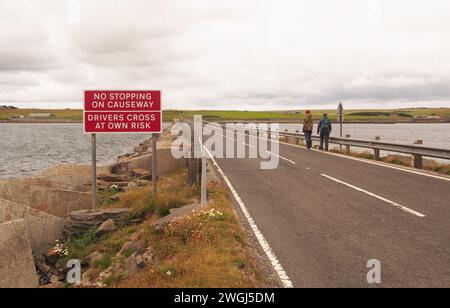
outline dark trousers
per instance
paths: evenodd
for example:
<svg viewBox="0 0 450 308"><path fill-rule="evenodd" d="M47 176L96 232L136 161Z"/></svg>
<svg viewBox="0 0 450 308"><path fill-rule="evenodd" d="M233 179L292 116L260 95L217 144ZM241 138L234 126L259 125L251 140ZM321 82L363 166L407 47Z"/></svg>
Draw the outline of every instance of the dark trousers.
<svg viewBox="0 0 450 308"><path fill-rule="evenodd" d="M312 145L312 131L305 131L304 133L306 145L307 147L307 149L311 149Z"/></svg>
<svg viewBox="0 0 450 308"><path fill-rule="evenodd" d="M322 150L324 149L324 142L325 144L325 150L328 151L329 149L329 141L330 133L328 132L321 132L320 135L320 145L319 149Z"/></svg>

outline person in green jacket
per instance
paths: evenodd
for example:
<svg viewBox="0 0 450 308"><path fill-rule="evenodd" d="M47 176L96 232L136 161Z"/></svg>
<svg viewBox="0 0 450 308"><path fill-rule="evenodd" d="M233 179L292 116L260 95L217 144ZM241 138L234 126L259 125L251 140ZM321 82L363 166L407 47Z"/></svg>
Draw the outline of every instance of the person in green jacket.
<svg viewBox="0 0 450 308"><path fill-rule="evenodd" d="M323 114L323 119L320 121L317 132L320 134L320 145L319 150L323 150L325 145L325 150L328 151L329 149L329 140L330 134L332 130L332 125L326 113Z"/></svg>
<svg viewBox="0 0 450 308"><path fill-rule="evenodd" d="M306 110L305 115L303 121L303 131L305 138L307 149L310 150L312 146L312 141L313 123L312 115L310 111L308 110Z"/></svg>

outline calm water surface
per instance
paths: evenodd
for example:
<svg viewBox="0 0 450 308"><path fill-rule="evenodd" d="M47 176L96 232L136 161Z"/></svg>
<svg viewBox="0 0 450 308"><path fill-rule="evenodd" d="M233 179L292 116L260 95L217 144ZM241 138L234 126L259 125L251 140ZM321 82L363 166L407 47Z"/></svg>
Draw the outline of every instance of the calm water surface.
<svg viewBox="0 0 450 308"><path fill-rule="evenodd" d="M89 164L91 159L91 140L89 135L83 135L82 124L8 124L0 123L0 178L16 177L33 175L42 170L61 163ZM450 123L443 124L346 124L343 131L344 135L349 134L356 139L375 139L376 136L380 136L382 141L407 144L412 144L419 139L423 140L425 146L450 149ZM151 136L144 134L117 134L113 135L97 135L97 152L99 164L105 164L113 162L118 156L131 151L139 143ZM282 124L279 129L295 132L303 130L300 124ZM335 124L332 135L339 136L339 126Z"/></svg>
<svg viewBox="0 0 450 308"><path fill-rule="evenodd" d="M82 124L10 124L0 123L0 178L7 178L33 175L54 165L67 163L74 164L90 164L91 160L91 136L84 134ZM146 139L150 138L150 135L144 134L106 134L97 136L97 158L100 165L110 163L116 160L118 156L126 153L132 151L135 146Z"/></svg>

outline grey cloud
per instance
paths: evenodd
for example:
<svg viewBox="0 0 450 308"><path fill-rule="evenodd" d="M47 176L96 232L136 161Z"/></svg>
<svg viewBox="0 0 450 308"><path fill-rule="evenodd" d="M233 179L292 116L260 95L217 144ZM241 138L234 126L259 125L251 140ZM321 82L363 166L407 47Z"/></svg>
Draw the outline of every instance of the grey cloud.
<svg viewBox="0 0 450 308"><path fill-rule="evenodd" d="M296 109L300 106L326 106L343 99L355 105L381 105L407 101L413 103L450 101L450 60L450 41L444 39L450 35L450 21L444 18L450 7L449 2L432 0L426 3L413 0L410 15L404 15L402 5L380 0L381 18L377 24L370 23L365 19L366 7L360 0L349 0L344 6L332 1L319 0L315 2L285 0L283 4L270 0L188 1L176 0L161 1L79 0L80 23L68 20L67 1L43 0L37 3L21 0L2 0L0 4L0 26L9 30L0 32L0 39L3 43L0 47L0 102L9 100L29 102L81 102L81 90L88 88L146 88L163 89L167 108L262 109ZM413 22L417 17L423 25ZM412 1L401 0L408 6Z"/></svg>

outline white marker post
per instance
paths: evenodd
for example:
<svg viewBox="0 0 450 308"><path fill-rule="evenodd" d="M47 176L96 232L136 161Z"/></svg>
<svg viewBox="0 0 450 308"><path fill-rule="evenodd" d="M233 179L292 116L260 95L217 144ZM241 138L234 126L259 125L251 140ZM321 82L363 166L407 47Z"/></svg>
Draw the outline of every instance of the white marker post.
<svg viewBox="0 0 450 308"><path fill-rule="evenodd" d="M203 206L207 205L207 164L205 152L201 138L199 138L199 143L201 147L201 152L200 150L201 156L201 205Z"/></svg>
<svg viewBox="0 0 450 308"><path fill-rule="evenodd" d="M92 138L92 210L94 211L96 210L97 202L97 181L96 162L96 134L91 134Z"/></svg>

